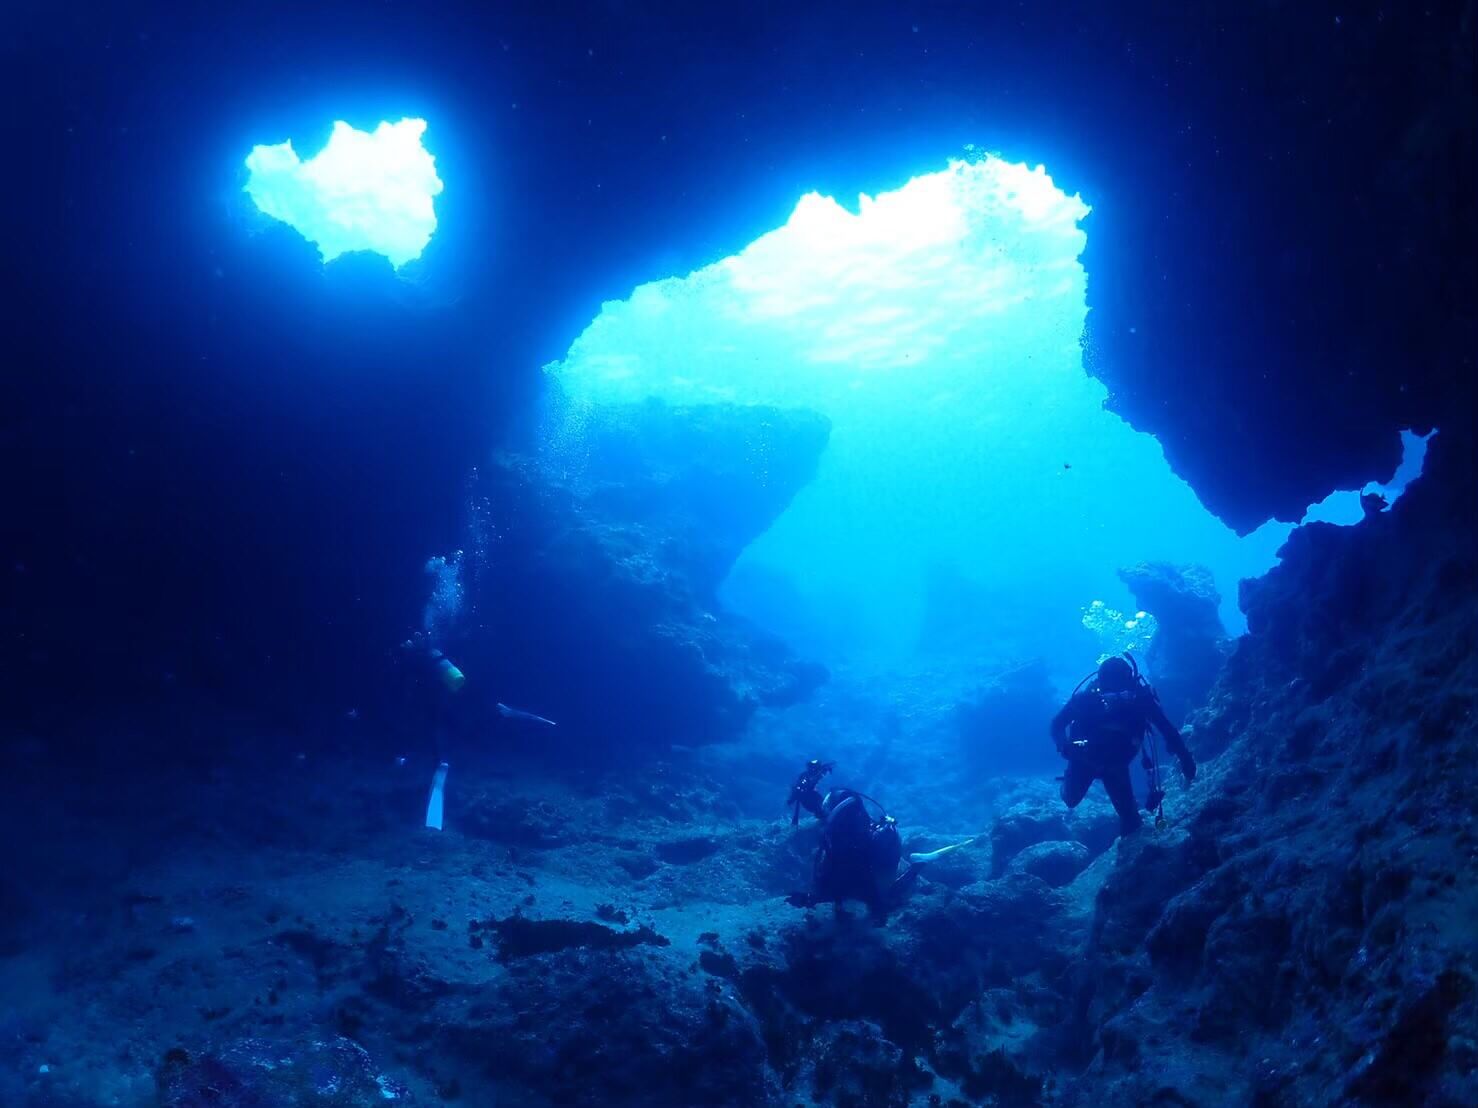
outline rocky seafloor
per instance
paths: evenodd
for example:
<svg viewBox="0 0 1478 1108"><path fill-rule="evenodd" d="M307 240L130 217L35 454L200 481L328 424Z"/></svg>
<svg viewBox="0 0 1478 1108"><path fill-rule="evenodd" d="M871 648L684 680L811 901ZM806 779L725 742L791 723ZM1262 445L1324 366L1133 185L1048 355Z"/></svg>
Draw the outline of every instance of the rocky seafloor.
<svg viewBox="0 0 1478 1108"><path fill-rule="evenodd" d="M61 761L51 738L14 734L5 745L7 864L0 887L0 1105L482 1105L1277 1105L1478 1103L1478 840L1473 702L1478 694L1478 555L1472 543L1472 456L1437 440L1424 478L1392 509L1348 530L1316 524L1296 532L1278 569L1243 588L1250 632L1236 642L1189 734L1204 765L1194 785L1173 784L1166 827L1116 842L1114 818L1097 790L1072 814L1061 808L1050 769L985 779L957 743L978 740L979 712L887 712L842 673L803 704L755 702L745 735L603 764L577 757L513 760L494 738L455 759L443 833L420 827L432 758L352 719L273 732L181 699L77 727L90 737ZM784 897L806 884L816 828L792 827L783 797L802 757L835 756L837 782L864 786L891 806L912 851L980 834L978 843L931 866L909 902L879 927L860 908L797 910Z"/></svg>

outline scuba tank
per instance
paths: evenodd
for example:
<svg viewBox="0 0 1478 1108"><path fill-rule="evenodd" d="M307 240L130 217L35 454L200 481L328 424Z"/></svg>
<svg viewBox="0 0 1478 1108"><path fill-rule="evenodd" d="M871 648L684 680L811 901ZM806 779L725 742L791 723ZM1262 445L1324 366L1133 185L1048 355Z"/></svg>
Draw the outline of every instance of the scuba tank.
<svg viewBox="0 0 1478 1108"><path fill-rule="evenodd" d="M460 691L465 684L466 678L463 672L454 664L438 649L432 648L430 655L436 669L437 676L448 691L454 693Z"/></svg>

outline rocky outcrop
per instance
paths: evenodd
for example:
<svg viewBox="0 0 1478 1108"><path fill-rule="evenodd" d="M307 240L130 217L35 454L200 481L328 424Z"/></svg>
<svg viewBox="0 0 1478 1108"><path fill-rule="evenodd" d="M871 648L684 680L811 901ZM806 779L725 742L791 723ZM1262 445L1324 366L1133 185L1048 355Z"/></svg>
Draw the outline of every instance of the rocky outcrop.
<svg viewBox="0 0 1478 1108"><path fill-rule="evenodd" d="M1221 598L1209 569L1199 566L1180 566L1167 563L1141 563L1117 573L1134 596L1139 607L1156 617L1156 632L1146 655L1147 667L1153 675L1154 685L1171 719L1179 724L1188 712L1203 705L1231 646L1219 614Z"/></svg>
<svg viewBox="0 0 1478 1108"><path fill-rule="evenodd" d="M995 819L990 834L993 873L999 877L1024 851L1046 844L1057 846L1078 845L1084 846L1083 865L1107 850L1118 834L1118 822L1100 788L1095 788L1076 809L1068 810L1061 800L1057 789L1045 781L1022 781L1005 797L1006 803Z"/></svg>
<svg viewBox="0 0 1478 1108"><path fill-rule="evenodd" d="M1009 873L1023 873L1036 877L1055 888L1070 884L1087 866L1091 858L1088 848L1080 842L1050 841L1035 844L1021 851L1012 861L1008 869Z"/></svg>
<svg viewBox="0 0 1478 1108"><path fill-rule="evenodd" d="M1478 871L1470 798L1478 794L1478 631L1478 556L1474 546L1473 461L1463 444L1437 442L1425 477L1390 511L1347 529L1315 524L1293 533L1278 568L1242 589L1249 625L1196 728L1227 748L1195 784L1174 830L1140 838L1104 884L1079 980L1076 1018L1089 1065L1069 1103L1135 1102L1304 1104L1353 1103L1471 1103L1478 1094L1472 1039L1478 1021L1471 937L1478 921L1470 890Z"/></svg>
<svg viewBox="0 0 1478 1108"><path fill-rule="evenodd" d="M604 950L593 952L570 950L530 958L516 967L485 1000L461 1017L442 1023L436 1046L444 1065L464 1065L490 1086L533 1093L549 1103L587 1106L614 1104L766 1104L771 1081L758 1022L719 981L688 971L689 950L682 957Z"/></svg>
<svg viewBox="0 0 1478 1108"><path fill-rule="evenodd" d="M675 742L692 745L735 736L759 705L785 705L803 698L826 677L822 667L796 659L782 642L722 610L715 591L737 555L776 518L812 475L829 433L826 420L810 413L737 406L674 409L655 403L583 413L572 438L568 428L532 454L504 453L481 477L476 499L487 508L473 530L486 551L468 585L476 625L458 648L470 671L493 675L490 696L531 706L561 705L560 739L589 742L590 754L606 756Z"/></svg>

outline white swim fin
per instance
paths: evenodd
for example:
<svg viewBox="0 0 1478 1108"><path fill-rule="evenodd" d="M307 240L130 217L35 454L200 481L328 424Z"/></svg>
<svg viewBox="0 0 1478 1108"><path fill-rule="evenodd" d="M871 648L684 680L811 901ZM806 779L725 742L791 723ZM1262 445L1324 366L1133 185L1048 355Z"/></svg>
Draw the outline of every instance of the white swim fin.
<svg viewBox="0 0 1478 1108"><path fill-rule="evenodd" d="M539 715L512 707L500 702L496 706L499 713L505 718L514 719L551 727L558 726L555 722Z"/></svg>
<svg viewBox="0 0 1478 1108"><path fill-rule="evenodd" d="M930 852L913 853L908 856L909 863L916 865L931 862L951 852L971 845L977 840L977 836L958 843L946 846Z"/></svg>
<svg viewBox="0 0 1478 1108"><path fill-rule="evenodd" d="M444 800L444 788L449 768L449 763L441 762L434 773L427 810L425 825L429 829L442 830L443 826Z"/></svg>

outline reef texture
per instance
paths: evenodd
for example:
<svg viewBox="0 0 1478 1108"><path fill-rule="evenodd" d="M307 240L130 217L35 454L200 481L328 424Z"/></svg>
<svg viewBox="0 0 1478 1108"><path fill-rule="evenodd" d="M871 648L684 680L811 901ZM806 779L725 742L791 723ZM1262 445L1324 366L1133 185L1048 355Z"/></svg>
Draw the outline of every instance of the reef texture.
<svg viewBox="0 0 1478 1108"><path fill-rule="evenodd" d="M371 1088L387 1102L540 1105L1185 1105L1470 1104L1478 1102L1478 1006L1472 937L1478 930L1474 701L1478 692L1478 551L1473 542L1472 457L1437 439L1426 476L1393 509L1346 530L1320 525L1296 532L1278 569L1244 589L1249 621L1190 740L1209 756L1193 786L1171 788L1168 827L1115 841L1115 820L1099 792L1068 813L1046 777L942 787L942 764L910 750L891 763L906 850L930 850L983 829L980 840L927 868L911 900L878 927L860 911L796 910L783 897L806 883L817 830L778 811L787 780L765 743L720 743L633 768L513 774L501 759L459 766L448 787L446 832L417 826L431 764L312 754L218 734L230 763L137 767L121 752L59 786L41 751L6 764L20 801L4 814L12 842L42 823L54 829L1 888L0 992L11 999L0 1041L0 1103L24 1105L338 1104ZM836 690L804 710L837 707ZM132 826L127 845L108 829Z"/></svg>
<svg viewBox="0 0 1478 1108"><path fill-rule="evenodd" d="M475 540L486 544L487 566L468 586L473 617L457 648L470 671L498 675L491 696L510 688L532 708L558 714L563 736L588 739L594 755L623 757L630 748L706 742L736 737L757 706L793 704L826 679L823 667L798 660L780 640L723 611L715 592L740 551L769 526L813 475L830 430L825 418L809 413L737 406L676 409L652 403L581 413L578 433L530 454L505 453L481 476L476 495L489 514L475 523Z"/></svg>
<svg viewBox="0 0 1478 1108"><path fill-rule="evenodd" d="M1249 625L1196 727L1192 746L1230 744L1198 780L1174 829L1133 845L1134 862L1113 871L1100 894L1093 935L1080 964L1075 1036L1090 1066L1072 1103L1115 1102L1311 1104L1388 1103L1467 1104L1478 1100L1472 935L1478 932L1478 845L1471 808L1478 788L1473 710L1478 692L1478 559L1474 546L1473 463L1469 443L1436 441L1425 477L1390 511L1347 530L1320 524L1294 532L1279 567L1242 590Z"/></svg>
<svg viewBox="0 0 1478 1108"><path fill-rule="evenodd" d="M1166 563L1142 563L1118 572L1139 606L1155 617L1157 629L1145 658L1156 688L1171 719L1179 723L1191 709L1202 707L1231 646L1219 614L1221 599L1209 570L1200 566L1179 566Z"/></svg>

